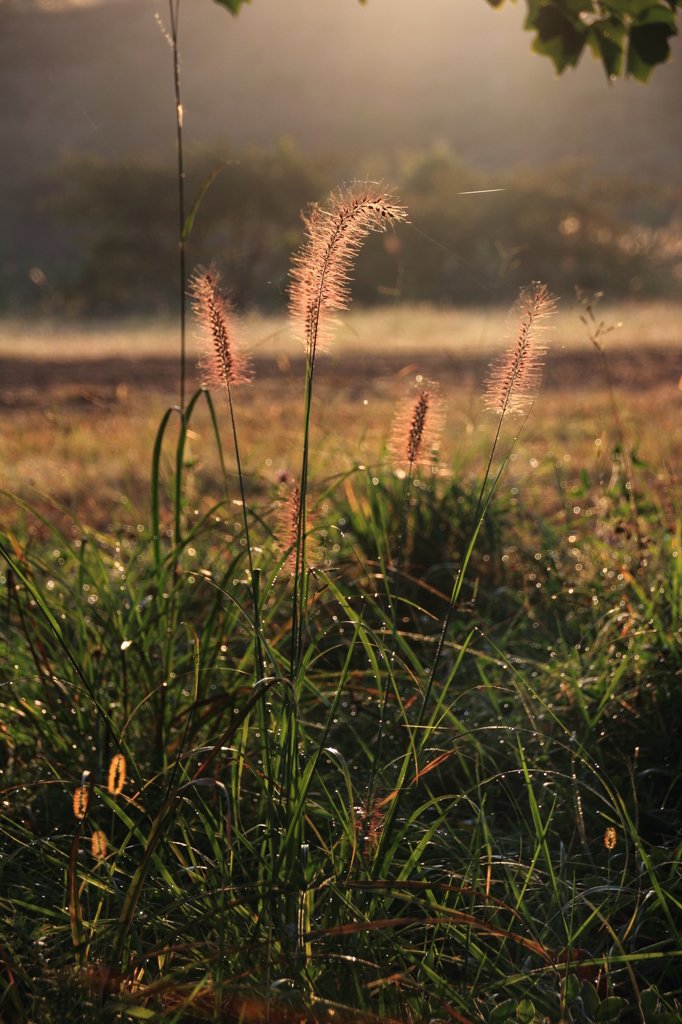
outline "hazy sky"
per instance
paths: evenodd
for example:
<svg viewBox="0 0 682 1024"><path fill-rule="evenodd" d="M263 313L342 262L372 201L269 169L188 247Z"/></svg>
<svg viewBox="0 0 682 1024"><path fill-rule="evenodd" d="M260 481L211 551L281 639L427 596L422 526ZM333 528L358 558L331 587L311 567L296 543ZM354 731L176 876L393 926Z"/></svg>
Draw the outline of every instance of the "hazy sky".
<svg viewBox="0 0 682 1024"><path fill-rule="evenodd" d="M486 166L546 163L578 155L594 155L607 170L659 176L680 182L682 161L682 47L674 45L678 60L657 70L649 87L622 81L609 85L600 66L586 52L580 67L556 80L550 62L530 53L531 36L521 28L526 6L521 2L495 11L483 0L368 0L366 7L353 0L255 0L235 18L210 0L181 0L181 46L186 135L187 141L271 144L286 135L301 149L340 154L425 147L442 140L468 160ZM62 152L88 150L107 156L138 151L171 156L174 136L171 52L155 20L156 10L167 21L167 5L153 0L128 0L56 11L39 10L26 1L0 4L0 135L5 171L12 179L52 162Z"/></svg>

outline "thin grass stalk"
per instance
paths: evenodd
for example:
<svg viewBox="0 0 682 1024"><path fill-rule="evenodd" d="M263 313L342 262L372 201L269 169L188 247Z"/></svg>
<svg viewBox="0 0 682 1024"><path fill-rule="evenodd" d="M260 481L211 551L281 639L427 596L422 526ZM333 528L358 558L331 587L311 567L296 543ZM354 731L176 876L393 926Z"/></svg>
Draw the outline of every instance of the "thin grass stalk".
<svg viewBox="0 0 682 1024"><path fill-rule="evenodd" d="M306 517L311 412L314 374L324 282L327 274L327 264L325 264L320 275L320 284L309 336L306 340L307 344L303 453L300 488L299 519L297 531L293 602L292 639L290 676L293 682L296 676L300 657L300 625L302 621L305 604L305 579L301 577L299 597L299 576L305 577Z"/></svg>
<svg viewBox="0 0 682 1024"><path fill-rule="evenodd" d="M438 386L434 381L422 384L422 376L417 376L418 392L416 399L405 408L398 407L391 439L388 446L397 467L407 466L400 525L400 534L397 558L395 590L392 602L392 635L389 663L389 673L391 677L396 648L401 574L406 525L409 490L415 465L428 463L430 454L436 447L443 424L443 409ZM380 763L386 705L390 683L396 683L390 678L382 696L376 758L372 761L372 779L369 789L367 814L371 811L375 765Z"/></svg>
<svg viewBox="0 0 682 1024"><path fill-rule="evenodd" d="M226 381L238 476L242 506L246 542L253 599L255 663L255 670L256 682L265 675L262 653L261 642L260 614L259 601L259 581L254 573L247 509L235 418L230 380L228 375Z"/></svg>
<svg viewBox="0 0 682 1024"><path fill-rule="evenodd" d="M291 709L287 707L289 722L283 750L275 826L273 834L269 883L267 897L268 928L266 954L265 989L265 1018L267 1023L270 1018L270 974L272 959L272 938L274 910L276 906L275 884L279 869L281 823L285 794L285 785L288 775L288 770L290 747L290 739L295 718ZM285 812L288 818L289 800L288 791ZM286 831L287 840L289 837L289 827Z"/></svg>
<svg viewBox="0 0 682 1024"><path fill-rule="evenodd" d="M443 626L441 632L428 683L422 703L417 724L421 727L433 684L434 677L439 664L452 614L463 584L466 570L469 561L489 503L494 493L499 475L494 483L482 512L481 509L484 495L499 440L504 418L504 411L499 419L494 440L492 445L483 480L479 493L476 510L467 540L462 565L456 576ZM503 464L503 469L518 437L518 433Z"/></svg>
<svg viewBox="0 0 682 1024"><path fill-rule="evenodd" d="M534 403L533 392L537 392L540 365L536 357L545 350L535 346L533 337L539 321L549 316L555 311L555 301L544 286L536 282L529 290L522 291L518 304L511 311L521 314L517 341L502 360L492 364L493 371L488 384L486 397L489 405L499 411L497 428L486 467L462 564L454 582L448 607L417 724L421 726L443 649L453 610L461 589L474 544L501 473L526 422ZM514 439L481 512L485 491L505 418L509 412L519 412L524 405L529 406L521 427Z"/></svg>
<svg viewBox="0 0 682 1024"><path fill-rule="evenodd" d="M605 352L602 346L592 339L595 346L602 375L606 383L613 417L615 422L626 472L629 494L629 502L632 514L636 516L637 510L634 492L634 482L631 465L626 446L625 432L620 415L614 393L612 379Z"/></svg>
<svg viewBox="0 0 682 1024"><path fill-rule="evenodd" d="M535 402L528 393L538 385L537 368L531 347L528 360L524 363L522 342L525 337L529 343L534 321L533 316L529 316L529 323L521 322L520 342L510 350L506 360L501 364L503 369L509 371L502 378L502 382L495 381L496 373L488 389L488 396L500 394L498 423L479 494L475 513L465 548L461 567L455 578L447 611L416 725L417 729L421 729L444 646L453 610L462 588L466 572L479 532L503 471ZM500 467L484 504L484 496L505 417L510 410L516 411L530 400L530 405L522 423ZM404 756L397 785L397 793L389 812L374 865L379 868L386 837L390 835L400 804L410 756L410 750ZM544 286L534 285L535 292L533 309L537 309L537 318L550 315L554 310L554 299L548 295ZM520 397L514 392L520 381L522 393ZM520 304L528 294L522 292Z"/></svg>
<svg viewBox="0 0 682 1024"><path fill-rule="evenodd" d="M306 338L306 383L303 454L301 475L292 610L292 626L290 672L292 683L298 676L302 650L302 630L307 597L306 540L306 514L310 443L310 428L315 362L319 340L320 320L325 299L330 308L344 308L344 288L347 278L344 262L353 250L352 244L344 241L344 232L347 226L343 219L337 218L331 237L327 241L323 257L318 267L311 258L307 270L309 274L316 271L317 289L312 309L307 311ZM291 759L282 764L281 792L287 791L287 818L295 801L298 725L295 713L296 690L290 702L289 733L288 739L291 746ZM334 261L341 258L341 275L339 279L339 267ZM270 960L270 932L269 934L268 964ZM327 280L329 276L330 281L329 294L327 294ZM290 844L290 851L294 850L294 844ZM287 909L287 924L290 916ZM338 292L334 296L335 285Z"/></svg>
<svg viewBox="0 0 682 1024"><path fill-rule="evenodd" d="M234 409L232 384L249 383L248 358L234 344L231 325L231 305L219 288L219 276L214 267L207 269L200 267L192 278L191 291L194 302L194 309L203 330L206 352L200 364L204 372L204 385L206 389L212 386L224 386L227 392L237 468L254 611L254 629L255 679L256 683L264 674L261 641L259 587L259 575L254 570L244 483Z"/></svg>
<svg viewBox="0 0 682 1024"><path fill-rule="evenodd" d="M302 248L295 258L292 272L291 311L301 327L307 358L303 455L300 488L299 528L297 534L292 620L291 655L291 679L297 675L300 661L303 613L307 597L306 560L306 508L308 480L310 419L315 361L319 344L330 338L329 324L323 324L323 316L347 308L350 298L349 281L354 258L360 250L363 240L372 231L384 232L388 225L405 219L405 211L376 185L365 183L333 195L327 208L321 211L316 205L305 218L306 238Z"/></svg>
<svg viewBox="0 0 682 1024"><path fill-rule="evenodd" d="M634 483L630 461L627 454L625 439L625 433L613 390L613 385L605 350L602 341L604 335L618 329L622 326L621 322L605 328L603 319L598 325L594 313L594 307L599 299L603 296L602 292L597 293L590 299L584 297L580 288L576 286L576 297L590 319L592 330L585 316L579 317L587 329L586 333L596 352L600 369L608 391L611 408L619 440L629 486L629 500L632 513L636 516L636 504L634 494Z"/></svg>
<svg viewBox="0 0 682 1024"><path fill-rule="evenodd" d="M393 604L391 656L391 664L394 660L397 638L397 624L403 550L404 548L409 490L412 478L413 464L411 460L406 477L403 499L401 517L399 543L397 555L395 589Z"/></svg>
<svg viewBox="0 0 682 1024"><path fill-rule="evenodd" d="M392 675L397 638L397 620L400 585L400 577L405 535L408 499L414 461L410 461L405 483L402 507L399 544L397 556L396 579L393 602L392 638L388 672ZM366 811L367 819L371 816L378 770L381 760L384 725L390 680L388 680L381 699L376 753L371 764Z"/></svg>
<svg viewBox="0 0 682 1024"><path fill-rule="evenodd" d="M301 626L305 604L305 586L306 516L311 412L315 358L317 343L317 325L319 318L319 304L311 352L306 359L306 377L303 454L300 489L299 512L296 538L294 580L290 676L293 682L298 673L298 665L300 658Z"/></svg>
<svg viewBox="0 0 682 1024"><path fill-rule="evenodd" d="M184 231L185 227L185 218L183 136L183 108L181 103L178 40L178 28L180 0L176 0L174 7L173 0L169 0L169 6L173 60L178 168L179 230L180 322L181 343L180 364L180 408L184 411L185 399L186 356L186 275Z"/></svg>

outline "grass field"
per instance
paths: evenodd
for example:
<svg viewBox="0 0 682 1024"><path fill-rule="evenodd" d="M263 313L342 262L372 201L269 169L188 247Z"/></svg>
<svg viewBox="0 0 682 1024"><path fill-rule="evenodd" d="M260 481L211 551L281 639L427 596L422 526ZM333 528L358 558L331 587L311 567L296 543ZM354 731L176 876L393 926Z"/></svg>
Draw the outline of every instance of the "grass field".
<svg viewBox="0 0 682 1024"><path fill-rule="evenodd" d="M167 322L131 322L71 327L49 323L4 322L0 324L0 439L0 488L44 504L47 495L96 526L110 520L110 509L124 493L142 512L147 496L153 439L164 409L178 400L178 327ZM320 473L341 471L357 461L378 460L397 402L416 373L439 379L448 394L448 409L442 473L454 456L470 458L471 450L484 449L494 423L482 411L480 394L489 359L503 343L507 331L505 310L437 310L430 307L401 307L391 310L346 313L333 351L320 362L314 417L314 444ZM603 309L606 324L622 322L622 328L608 336L612 372L631 443L659 474L675 462L680 443L678 378L682 372L682 310L672 304L645 304ZM239 394L238 417L247 474L255 480L273 480L279 468L295 473L301 436L304 365L302 351L286 319L251 316L243 320L242 333L256 364L255 384ZM615 443L608 394L593 351L576 310L566 309L557 317L546 362L545 385L521 441L530 459L555 446L572 456L577 467L595 458L594 438ZM207 415L201 412L189 439L196 479L216 481L220 473ZM188 338L188 365L191 387L196 386L196 343L191 329Z"/></svg>
<svg viewBox="0 0 682 1024"><path fill-rule="evenodd" d="M329 355L319 360L312 409L308 563L301 584L288 567L285 519L301 460L304 364L282 321L252 318L243 326L255 356L256 382L234 392L246 497L241 504L227 402L214 396L227 473L223 476L209 404L199 394L184 434L175 415L154 455L155 438L167 406L177 400L177 359L168 325L110 325L96 331L4 324L0 336L1 511L0 634L0 1015L9 1022L136 1021L312 1022L458 1021L462 1024L678 1024L682 1018L682 770L680 498L682 319L676 306L607 310L605 318L626 324L607 340L611 395L591 347L567 312L559 317L538 398L526 423L505 419L493 466L501 483L480 491L497 424L480 400L487 364L504 331L503 313L401 309L348 315ZM438 454L406 478L394 472L384 446L396 407L405 406L416 376L438 379L448 407ZM299 607L301 660L290 652Z"/></svg>

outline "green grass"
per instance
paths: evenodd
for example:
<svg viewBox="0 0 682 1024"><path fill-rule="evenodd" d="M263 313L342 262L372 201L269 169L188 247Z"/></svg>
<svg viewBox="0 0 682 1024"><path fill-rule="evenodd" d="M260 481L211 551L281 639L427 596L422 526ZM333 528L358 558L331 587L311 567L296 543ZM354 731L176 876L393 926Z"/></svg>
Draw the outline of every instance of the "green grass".
<svg viewBox="0 0 682 1024"><path fill-rule="evenodd" d="M618 473L584 466L567 494L567 471L548 456L515 496L498 491L487 510L433 682L429 675L451 588L474 520L479 483L474 456L410 486L395 659L391 659L393 586L403 485L382 460L315 484L308 545L311 563L302 623L301 670L289 681L293 581L274 535L280 490L263 480L246 499L257 587L249 574L236 480L208 506L190 501L183 429L172 451L172 419L155 453L150 504L104 534L77 522L66 534L22 504L19 530L2 532L1 702L0 1016L8 1021L151 1020L410 1020L634 1022L669 1024L680 1019L682 943L680 718L680 521L640 477L635 521ZM117 751L126 755L127 781L120 796L107 792L108 766ZM254 593L268 676L255 679ZM74 790L89 786L88 814L80 824L73 815ZM90 851L93 832L105 832L108 854L101 862ZM604 847L606 827L616 828L615 848Z"/></svg>

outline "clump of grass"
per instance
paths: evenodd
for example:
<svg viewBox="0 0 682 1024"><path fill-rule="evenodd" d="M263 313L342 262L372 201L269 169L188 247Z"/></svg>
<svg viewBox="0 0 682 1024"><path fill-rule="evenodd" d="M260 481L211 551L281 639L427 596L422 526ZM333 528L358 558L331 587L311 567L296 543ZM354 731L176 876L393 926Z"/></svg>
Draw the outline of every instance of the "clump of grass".
<svg viewBox="0 0 682 1024"><path fill-rule="evenodd" d="M680 795L678 671L682 671L679 602L681 523L663 525L651 496L637 495L649 537L620 527L630 499L615 479L595 531L587 517L568 531L563 488L554 511L520 480L514 506L497 486L516 440L507 434L505 412L529 394L527 375L510 371L486 468L478 478L411 473L420 458L437 469L433 439L427 442L428 388L421 383L410 416L406 466L364 465L322 491L325 503L308 485L311 393L322 314L344 300L350 248L339 256L335 298L327 292L322 257L355 209L346 193L320 217L326 250L310 225L310 274L299 263L294 286L310 298L304 320L308 362L302 477L282 535L279 489L255 504L238 472L239 500L221 494L201 514L187 496L186 436L199 401L207 401L221 458L219 416L208 391L195 394L179 421L170 500L162 493L161 465L171 409L162 421L153 455L149 525L135 532L63 534L46 521L51 543L26 554L31 509L19 534L2 533L6 596L0 637L2 754L0 1009L8 1020L460 1021L486 1024L643 1019L644 1024L671 1024L679 1015ZM360 231L383 224L374 190L359 190L375 198ZM236 421L229 370L222 374L236 450ZM229 325L210 316L213 343L228 345ZM522 316L550 301L537 285ZM580 483L587 495L601 486L585 474ZM218 310L213 278L201 284ZM321 556L306 559L305 540Z"/></svg>

